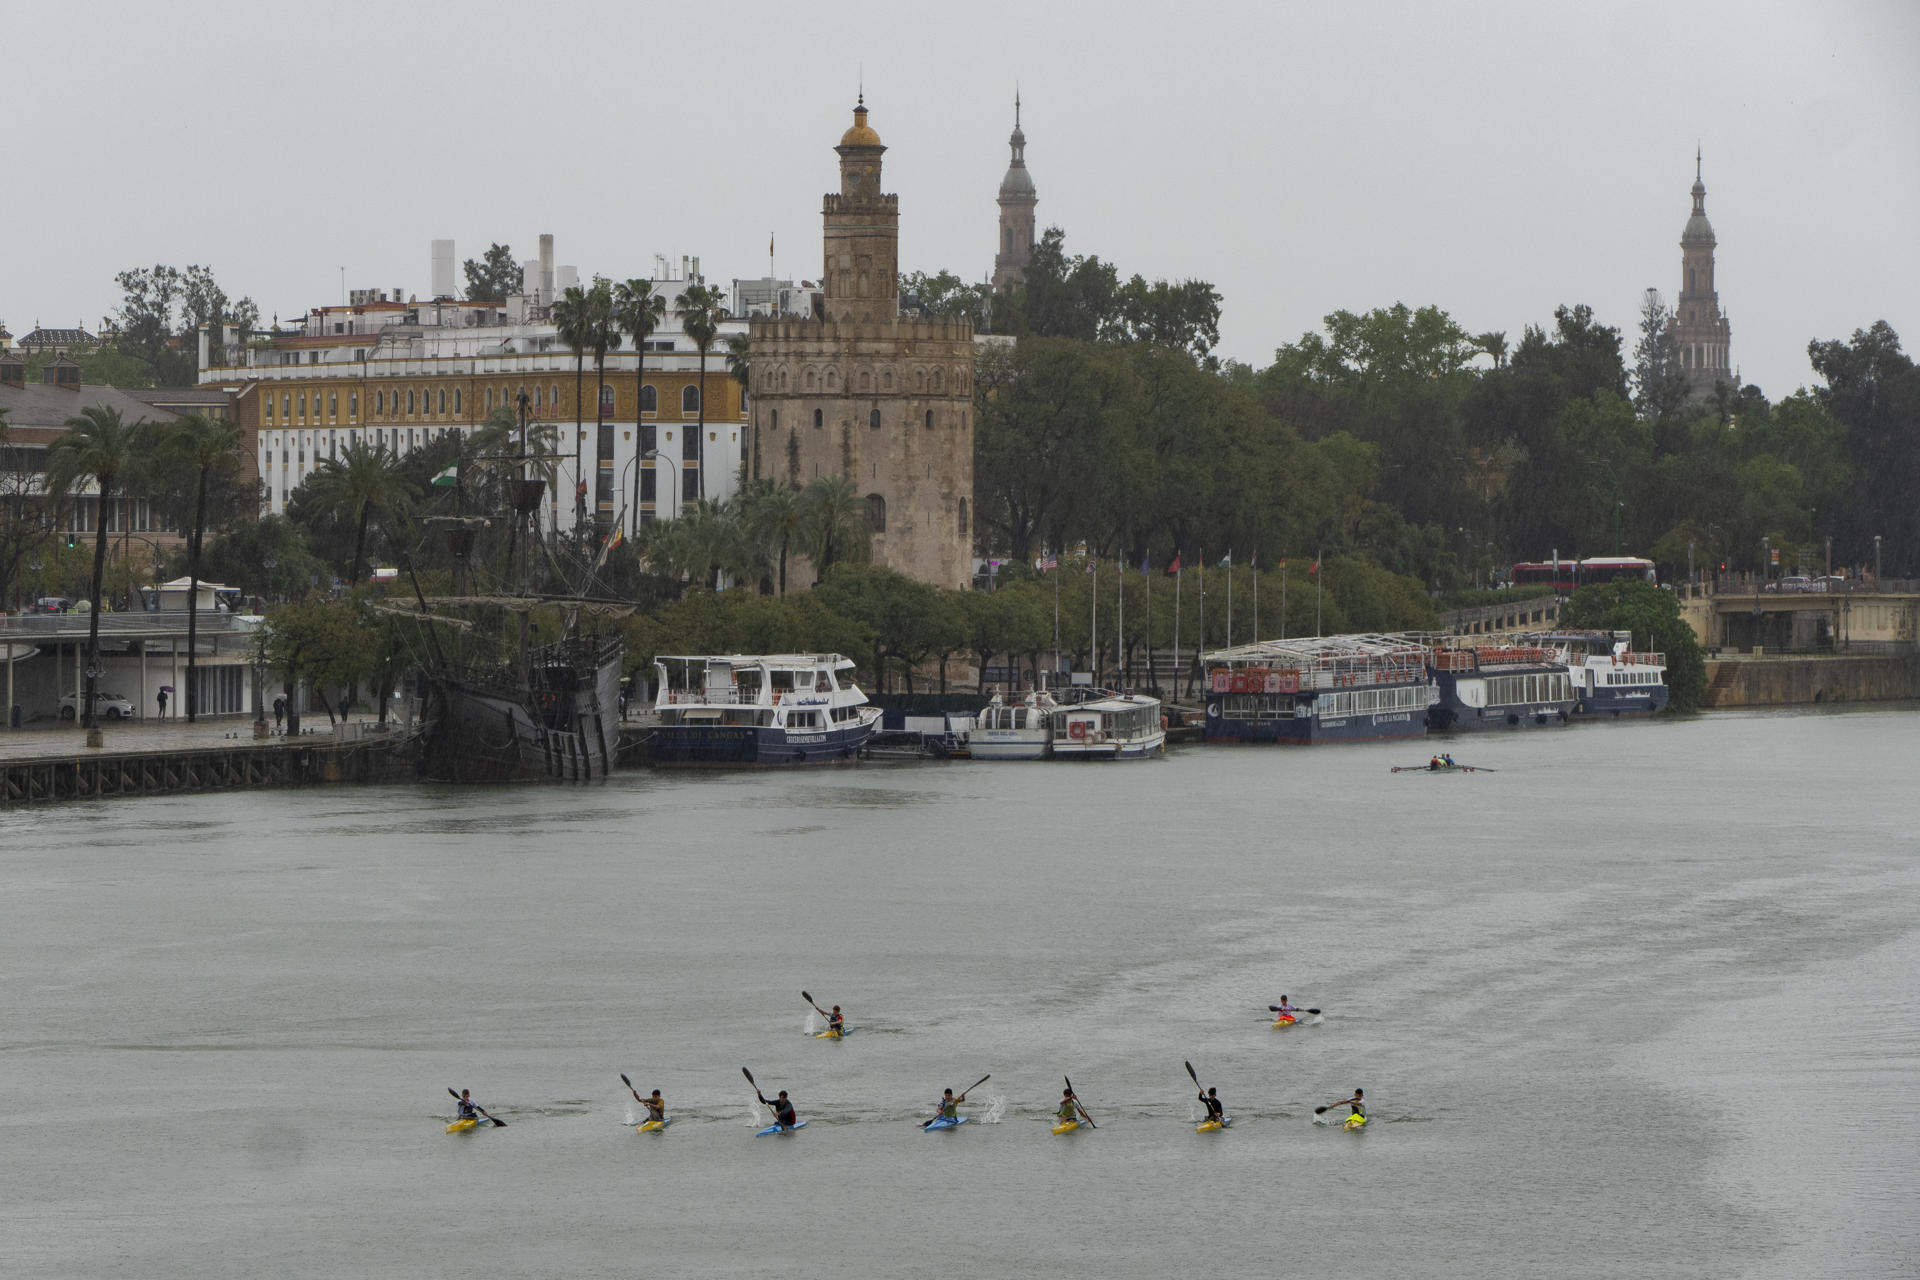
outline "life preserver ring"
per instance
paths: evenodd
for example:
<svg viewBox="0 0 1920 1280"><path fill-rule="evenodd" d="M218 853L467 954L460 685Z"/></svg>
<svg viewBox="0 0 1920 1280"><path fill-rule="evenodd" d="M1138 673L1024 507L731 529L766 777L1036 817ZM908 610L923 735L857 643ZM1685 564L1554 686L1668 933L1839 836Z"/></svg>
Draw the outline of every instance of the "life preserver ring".
<svg viewBox="0 0 1920 1280"><path fill-rule="evenodd" d="M1085 721L1071 721L1069 725L1069 737L1076 739L1084 739L1087 735L1087 726Z"/></svg>
<svg viewBox="0 0 1920 1280"><path fill-rule="evenodd" d="M1220 704L1209 704L1207 708L1207 715L1214 718L1220 717Z"/></svg>
<svg viewBox="0 0 1920 1280"><path fill-rule="evenodd" d="M1162 731L1165 732L1169 727L1169 717L1163 714L1160 718L1160 726Z"/></svg>

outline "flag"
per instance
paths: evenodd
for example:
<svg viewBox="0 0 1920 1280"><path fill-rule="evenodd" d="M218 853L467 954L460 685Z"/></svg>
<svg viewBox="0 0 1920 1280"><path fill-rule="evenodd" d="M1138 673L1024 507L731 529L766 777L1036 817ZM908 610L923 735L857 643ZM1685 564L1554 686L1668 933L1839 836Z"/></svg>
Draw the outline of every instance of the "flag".
<svg viewBox="0 0 1920 1280"><path fill-rule="evenodd" d="M1287 559L1284 555L1280 558L1278 566L1284 570L1287 566L1288 563Z"/></svg>
<svg viewBox="0 0 1920 1280"><path fill-rule="evenodd" d="M431 482L433 486L444 487L452 487L458 484L457 463L449 466L443 471L434 476Z"/></svg>
<svg viewBox="0 0 1920 1280"><path fill-rule="evenodd" d="M775 242L774 237L774 233L770 232L769 247L769 255L770 259L774 257L774 246Z"/></svg>
<svg viewBox="0 0 1920 1280"><path fill-rule="evenodd" d="M1312 563L1309 569L1309 575L1317 575L1319 567L1319 560L1316 558Z"/></svg>
<svg viewBox="0 0 1920 1280"><path fill-rule="evenodd" d="M1095 573L1097 567L1098 561L1097 557L1089 556L1087 563L1086 571L1089 575Z"/></svg>
<svg viewBox="0 0 1920 1280"><path fill-rule="evenodd" d="M613 533L607 544L606 550L610 552L616 549L624 543L624 532L621 528L616 528Z"/></svg>
<svg viewBox="0 0 1920 1280"><path fill-rule="evenodd" d="M1148 576L1150 572L1150 555L1144 555L1141 563L1140 570L1143 576Z"/></svg>
<svg viewBox="0 0 1920 1280"><path fill-rule="evenodd" d="M1164 571L1167 576L1175 576L1179 574L1181 569L1181 559L1180 555L1177 551L1172 560Z"/></svg>
<svg viewBox="0 0 1920 1280"><path fill-rule="evenodd" d="M1257 550L1250 556L1249 563L1249 569L1257 569Z"/></svg>
<svg viewBox="0 0 1920 1280"><path fill-rule="evenodd" d="M1232 561L1232 554L1230 550L1218 564L1222 567L1231 567Z"/></svg>
<svg viewBox="0 0 1920 1280"><path fill-rule="evenodd" d="M1048 571L1057 569L1058 565L1057 555L1051 553L1036 560L1036 567L1041 571Z"/></svg>

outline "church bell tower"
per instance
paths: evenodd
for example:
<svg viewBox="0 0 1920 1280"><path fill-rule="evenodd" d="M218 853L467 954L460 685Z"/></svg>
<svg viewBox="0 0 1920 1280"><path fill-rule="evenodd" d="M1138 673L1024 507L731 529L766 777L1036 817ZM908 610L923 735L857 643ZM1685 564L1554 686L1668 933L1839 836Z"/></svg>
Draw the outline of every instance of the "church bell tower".
<svg viewBox="0 0 1920 1280"><path fill-rule="evenodd" d="M1716 237L1704 209L1705 188L1701 175L1701 156L1696 152L1696 180L1691 189L1692 210L1682 235L1682 286L1676 303L1674 332L1693 397L1711 397L1717 382L1737 383L1730 361L1730 323L1720 309L1715 280Z"/></svg>
<svg viewBox="0 0 1920 1280"><path fill-rule="evenodd" d="M997 293L1022 279L1034 245L1035 209L1038 195L1024 160L1025 137L1020 124L1020 99L1016 91L1015 127L1009 139L1011 155L1010 164L999 188L999 243L991 285Z"/></svg>

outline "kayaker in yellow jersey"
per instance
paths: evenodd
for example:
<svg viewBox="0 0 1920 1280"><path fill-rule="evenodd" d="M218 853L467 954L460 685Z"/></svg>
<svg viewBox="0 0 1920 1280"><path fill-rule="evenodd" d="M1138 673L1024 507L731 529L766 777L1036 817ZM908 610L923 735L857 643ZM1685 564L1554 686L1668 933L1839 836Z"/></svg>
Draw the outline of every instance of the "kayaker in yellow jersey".
<svg viewBox="0 0 1920 1280"><path fill-rule="evenodd" d="M1364 1103L1364 1090L1356 1087L1351 1097L1334 1102L1325 1107L1316 1109L1317 1114L1331 1108L1345 1105L1351 1108L1350 1117L1360 1117L1364 1123L1365 1116Z"/></svg>
<svg viewBox="0 0 1920 1280"><path fill-rule="evenodd" d="M845 1026L845 1020L840 1007L836 1003L833 1007L828 1019L828 1030L837 1035L844 1034Z"/></svg>
<svg viewBox="0 0 1920 1280"><path fill-rule="evenodd" d="M1056 1114L1058 1119L1063 1123L1077 1121L1081 1112L1076 1096L1070 1088L1063 1091L1063 1096Z"/></svg>
<svg viewBox="0 0 1920 1280"><path fill-rule="evenodd" d="M942 1098L937 1106L936 1115L924 1124L923 1128L941 1119L952 1121L957 1119L957 1106L966 1099L966 1094L955 1095L951 1087L944 1089Z"/></svg>
<svg viewBox="0 0 1920 1280"><path fill-rule="evenodd" d="M640 1099L648 1114L648 1122L664 1122L666 1118L663 1099L660 1090L654 1089L648 1097Z"/></svg>

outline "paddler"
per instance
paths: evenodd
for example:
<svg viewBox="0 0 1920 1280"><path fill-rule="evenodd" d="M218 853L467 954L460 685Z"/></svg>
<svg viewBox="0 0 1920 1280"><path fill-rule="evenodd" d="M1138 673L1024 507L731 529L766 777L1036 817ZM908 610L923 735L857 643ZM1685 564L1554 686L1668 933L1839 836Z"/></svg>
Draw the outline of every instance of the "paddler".
<svg viewBox="0 0 1920 1280"><path fill-rule="evenodd" d="M1069 1087L1063 1091L1063 1096L1056 1114L1058 1119L1062 1123L1075 1122L1083 1112L1079 1105L1074 1091Z"/></svg>
<svg viewBox="0 0 1920 1280"><path fill-rule="evenodd" d="M659 1089L654 1089L649 1096L639 1100L648 1112L647 1122L651 1123L655 1122L664 1123L666 1119L663 1098Z"/></svg>
<svg viewBox="0 0 1920 1280"><path fill-rule="evenodd" d="M936 1115L923 1125L923 1129L940 1119L951 1121L957 1120L957 1106L968 1096L964 1093L956 1096L950 1087L943 1090L943 1096L937 1107Z"/></svg>
<svg viewBox="0 0 1920 1280"><path fill-rule="evenodd" d="M1217 1097L1217 1088L1210 1087L1199 1093L1199 1099L1207 1109L1207 1118L1209 1122L1224 1123L1224 1105Z"/></svg>
<svg viewBox="0 0 1920 1280"><path fill-rule="evenodd" d="M828 1031L835 1035L843 1035L845 1028L845 1019L840 1007L836 1004L832 1008L831 1013L828 1017Z"/></svg>
<svg viewBox="0 0 1920 1280"><path fill-rule="evenodd" d="M1436 754L1430 758L1430 762L1428 767L1430 771L1438 771L1442 766L1441 757Z"/></svg>
<svg viewBox="0 0 1920 1280"><path fill-rule="evenodd" d="M1296 1020L1302 1011L1297 1007L1291 1005L1287 994L1282 994L1279 1004L1270 1007L1272 1012L1276 1015L1276 1019L1291 1019Z"/></svg>
<svg viewBox="0 0 1920 1280"><path fill-rule="evenodd" d="M483 1108L479 1107L471 1098L469 1089L462 1089L457 1100L457 1119L463 1121L473 1121L479 1118L486 1118L491 1120Z"/></svg>
<svg viewBox="0 0 1920 1280"><path fill-rule="evenodd" d="M1356 1087L1351 1097L1334 1102L1325 1107L1317 1109L1317 1113L1322 1112L1332 1107L1347 1106L1351 1108L1350 1117L1359 1117L1364 1121L1365 1117L1363 1089Z"/></svg>
<svg viewBox="0 0 1920 1280"><path fill-rule="evenodd" d="M796 1113L786 1090L780 1090L775 1101L769 1102L756 1087L756 1096L762 1105L769 1107L773 1112L775 1124L784 1130L792 1130L796 1125Z"/></svg>

